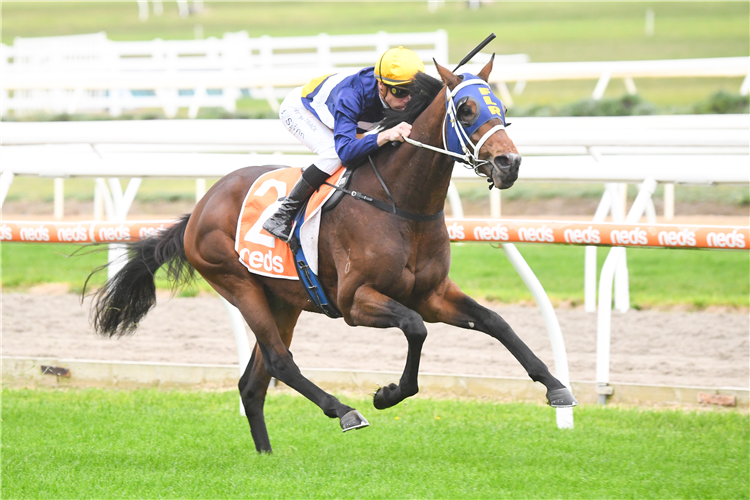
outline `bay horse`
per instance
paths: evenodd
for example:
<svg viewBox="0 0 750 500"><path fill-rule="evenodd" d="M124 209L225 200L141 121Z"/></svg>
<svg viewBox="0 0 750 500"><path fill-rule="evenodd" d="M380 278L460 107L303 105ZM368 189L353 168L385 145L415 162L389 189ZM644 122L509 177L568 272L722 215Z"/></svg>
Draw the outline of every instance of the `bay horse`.
<svg viewBox="0 0 750 500"><path fill-rule="evenodd" d="M449 279L450 243L443 212L455 157L463 152L443 151L444 137L457 120L475 148L472 162L477 174L486 175L493 188L508 189L516 181L521 158L505 130L504 111L490 110L494 116L467 135L477 117L489 109L479 96L454 101L452 93L468 75L458 76L435 62L441 81L420 73L414 82L411 99L405 111L389 113L382 124L386 128L406 119L414 124L407 143L382 147L363 165L353 172L350 189L376 199L391 201L401 212L393 214L346 195L334 209L322 215L319 245L319 280L328 299L337 307L348 325L402 329L408 343L406 364L399 382L378 389L372 401L376 409L386 409L417 393L420 356L427 333L425 322L440 322L485 333L500 341L525 368L531 379L546 386L548 403L553 407L570 407L578 404L571 392L558 380L500 316L467 296ZM329 418L337 418L344 432L369 425L361 414L303 377L289 350L298 317L303 310L317 312L300 281L277 279L249 273L239 260L234 246L240 208L250 187L260 175L281 166L242 168L220 179L197 204L192 213L182 217L177 224L151 238L129 243L130 261L97 292L92 316L96 332L110 337L133 333L142 317L155 305L154 272L166 263L169 278L181 283L192 278L195 270L224 298L238 309L257 339L249 364L237 384L257 452L272 452L263 412L269 382L273 376L314 402ZM483 88L484 101L497 105L497 101L486 83L492 68L492 59L477 76Z"/></svg>

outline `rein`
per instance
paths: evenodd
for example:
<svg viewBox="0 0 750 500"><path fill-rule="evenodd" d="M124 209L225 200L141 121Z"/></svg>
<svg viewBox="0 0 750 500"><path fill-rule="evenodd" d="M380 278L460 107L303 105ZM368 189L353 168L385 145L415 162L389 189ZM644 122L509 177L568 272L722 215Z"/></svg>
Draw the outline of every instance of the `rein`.
<svg viewBox="0 0 750 500"><path fill-rule="evenodd" d="M395 206L395 202L383 179L370 156L368 156L368 159L376 175L376 176L391 202L390 205L382 201L373 198L360 192L354 191L325 182L325 184L339 191L341 191L357 199L368 203L383 211L388 212L405 219L420 222L427 222L440 219L445 216L443 211L430 215L417 214L400 209Z"/></svg>

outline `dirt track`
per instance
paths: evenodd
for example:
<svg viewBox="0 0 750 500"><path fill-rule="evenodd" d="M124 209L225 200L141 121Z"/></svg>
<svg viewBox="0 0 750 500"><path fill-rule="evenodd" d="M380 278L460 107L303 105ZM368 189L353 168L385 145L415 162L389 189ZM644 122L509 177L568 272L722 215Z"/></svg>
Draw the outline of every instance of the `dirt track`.
<svg viewBox="0 0 750 500"><path fill-rule="evenodd" d="M88 324L88 301L81 307L77 295L57 294L45 294L2 293L2 354L20 356L51 356L64 358L219 364L237 364L236 348L225 310L217 298L208 296L170 299L161 295L157 307L149 313L135 336L118 340L97 338ZM750 318L746 312L668 312L632 310L624 314L613 312L612 323L611 382L710 387L750 387ZM331 320L320 315L304 313L298 324L291 350L301 367L401 371L405 362L406 342L401 331L349 327L341 320ZM444 325L428 325L429 335L424 347L421 372L518 377L527 376L518 362L496 341L478 332L462 330ZM596 316L579 309L557 309L565 341L572 380L595 380ZM536 307L494 304L492 308L502 315L540 358L550 366L554 365L550 345L541 315Z"/></svg>

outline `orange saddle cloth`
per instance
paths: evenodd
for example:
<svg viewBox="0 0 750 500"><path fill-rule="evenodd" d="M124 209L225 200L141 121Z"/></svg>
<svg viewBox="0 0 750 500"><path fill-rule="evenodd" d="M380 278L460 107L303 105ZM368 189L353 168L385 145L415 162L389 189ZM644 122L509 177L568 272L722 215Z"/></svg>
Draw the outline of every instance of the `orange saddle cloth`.
<svg viewBox="0 0 750 500"><path fill-rule="evenodd" d="M281 168L262 175L253 183L246 196L241 209L235 240L235 249L238 253L240 262L252 273L270 277L296 280L299 279L295 268L293 255L287 243L276 238L262 228L263 223L276 212L281 203L278 198L284 198L301 176L301 168ZM313 260L315 264L313 271L317 273L317 237L322 206L335 191L331 186L324 184L309 198L302 228L302 247L308 260ZM345 170L343 166L327 180L328 184L336 184Z"/></svg>

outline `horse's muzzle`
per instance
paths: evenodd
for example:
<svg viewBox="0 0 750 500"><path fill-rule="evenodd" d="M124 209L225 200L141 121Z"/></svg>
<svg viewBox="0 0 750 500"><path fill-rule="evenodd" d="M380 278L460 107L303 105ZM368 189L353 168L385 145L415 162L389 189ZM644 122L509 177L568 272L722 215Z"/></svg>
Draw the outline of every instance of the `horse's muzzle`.
<svg viewBox="0 0 750 500"><path fill-rule="evenodd" d="M518 178L518 173L522 158L518 153L506 153L494 157L493 161L492 178L494 185L499 189L507 189L511 187Z"/></svg>

